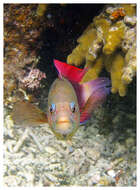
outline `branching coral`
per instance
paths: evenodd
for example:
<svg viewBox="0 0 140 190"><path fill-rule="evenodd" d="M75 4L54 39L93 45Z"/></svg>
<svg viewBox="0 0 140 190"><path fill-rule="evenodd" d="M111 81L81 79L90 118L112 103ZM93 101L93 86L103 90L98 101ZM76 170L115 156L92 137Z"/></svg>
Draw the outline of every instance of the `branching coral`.
<svg viewBox="0 0 140 190"><path fill-rule="evenodd" d="M73 51L71 55L68 56L67 60L69 64L73 64L73 63L77 66L79 66L83 62L85 58L88 53L88 50L92 43L96 38L96 30L91 28L91 29L84 32L84 35L80 36L82 37L79 37L77 41L79 44ZM93 59L95 58L92 58L93 56L91 58Z"/></svg>
<svg viewBox="0 0 140 190"><path fill-rule="evenodd" d="M112 93L116 93L118 91L120 95L120 96L124 96L126 92L126 86L122 81L122 77L124 65L124 60L123 56L122 56L118 53L117 55L116 53L112 62L112 64L110 70L111 76L112 86L112 90L111 88Z"/></svg>
<svg viewBox="0 0 140 190"><path fill-rule="evenodd" d="M127 91L127 86L133 79L136 73L136 4L114 4L112 5L107 5L103 11L99 15L94 18L92 23L88 26L78 40L77 39L78 45L67 58L67 63L72 64L78 66L86 62L85 67L89 67L88 71L82 81L83 82L93 79L97 78L104 67L111 75L112 87L112 93L116 93L118 92L120 96L125 96Z"/></svg>
<svg viewBox="0 0 140 190"><path fill-rule="evenodd" d="M123 22L122 21L118 21L109 28L107 36L105 40L105 43L103 49L104 54L109 55L113 53L118 47L120 47L122 41L124 36L124 31L125 27Z"/></svg>
<svg viewBox="0 0 140 190"><path fill-rule="evenodd" d="M103 56L98 58L97 58L93 66L91 66L91 67L87 73L86 73L81 82L86 82L90 80L96 79L101 71L103 67Z"/></svg>

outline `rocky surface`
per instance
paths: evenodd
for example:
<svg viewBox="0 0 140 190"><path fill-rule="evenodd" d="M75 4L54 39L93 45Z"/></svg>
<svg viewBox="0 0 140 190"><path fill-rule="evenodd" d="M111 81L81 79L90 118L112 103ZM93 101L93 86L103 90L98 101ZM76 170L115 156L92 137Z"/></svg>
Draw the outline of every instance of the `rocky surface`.
<svg viewBox="0 0 140 190"><path fill-rule="evenodd" d="M29 133L26 135L24 140L16 151L15 153L15 147L23 135L25 130L26 129L14 126L12 121L9 115L5 114L4 139L4 186L12 187L13 186L64 186L76 185L83 186L136 186L136 144L135 121L135 114L130 113L128 114L122 111L116 113L109 123L105 115L106 110L104 107L97 109L90 121L85 126L81 126L73 138L71 143L57 140L53 133L51 131L48 126L45 126L32 128L32 132L36 137L41 147L41 151ZM124 125L124 129L120 128ZM127 123L124 122L126 118ZM116 109L111 112L115 112Z"/></svg>

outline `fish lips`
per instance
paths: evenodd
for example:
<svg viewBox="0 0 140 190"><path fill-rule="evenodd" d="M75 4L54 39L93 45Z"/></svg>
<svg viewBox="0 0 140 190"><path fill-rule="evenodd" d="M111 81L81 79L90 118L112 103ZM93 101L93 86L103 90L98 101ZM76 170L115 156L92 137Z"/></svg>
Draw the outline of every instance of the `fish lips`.
<svg viewBox="0 0 140 190"><path fill-rule="evenodd" d="M58 133L58 136L62 136L60 137L66 139L68 136L72 134L75 129L77 125L76 122L71 119L69 120L63 120L65 121L57 120L55 123L54 121L52 126L54 133L56 133L56 136Z"/></svg>

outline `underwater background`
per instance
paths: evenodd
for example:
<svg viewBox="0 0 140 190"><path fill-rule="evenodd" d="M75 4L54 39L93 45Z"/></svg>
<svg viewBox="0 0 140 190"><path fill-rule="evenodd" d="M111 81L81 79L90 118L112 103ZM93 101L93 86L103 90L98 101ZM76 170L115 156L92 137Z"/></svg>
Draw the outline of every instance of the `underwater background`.
<svg viewBox="0 0 140 190"><path fill-rule="evenodd" d="M69 186L73 185L84 186L136 186L136 83L136 4L46 4L4 4L4 110L4 167L3 180L4 186ZM49 128L47 124L43 126L31 127L32 132L35 136L31 135L29 131L22 127L14 125L11 115L14 104L20 100L27 100L35 105L38 105L45 113L47 108L47 98L50 86L57 77L57 73L53 63L54 58L76 66L80 68L88 67L88 71L82 82L84 82L95 79L100 76L105 77L109 77L111 81L111 92L105 103L92 113L92 118L85 125L80 127L73 137L70 146L67 142L58 140ZM36 137L40 145L36 145Z"/></svg>

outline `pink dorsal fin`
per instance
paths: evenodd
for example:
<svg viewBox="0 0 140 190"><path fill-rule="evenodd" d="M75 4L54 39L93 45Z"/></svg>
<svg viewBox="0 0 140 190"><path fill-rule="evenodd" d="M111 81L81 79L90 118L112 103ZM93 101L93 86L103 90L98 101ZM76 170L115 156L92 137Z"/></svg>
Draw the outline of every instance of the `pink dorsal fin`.
<svg viewBox="0 0 140 190"><path fill-rule="evenodd" d="M62 76L66 78L71 81L78 82L80 82L87 70L88 69L81 69L76 67L60 61L58 60L54 60L55 67L56 67L59 73L59 77L63 77Z"/></svg>

